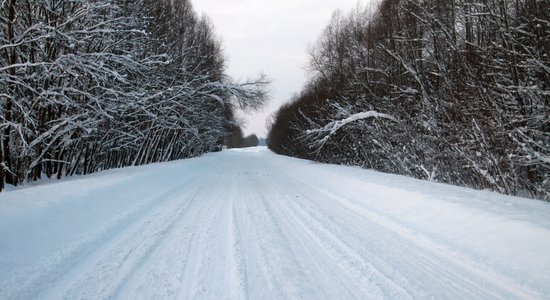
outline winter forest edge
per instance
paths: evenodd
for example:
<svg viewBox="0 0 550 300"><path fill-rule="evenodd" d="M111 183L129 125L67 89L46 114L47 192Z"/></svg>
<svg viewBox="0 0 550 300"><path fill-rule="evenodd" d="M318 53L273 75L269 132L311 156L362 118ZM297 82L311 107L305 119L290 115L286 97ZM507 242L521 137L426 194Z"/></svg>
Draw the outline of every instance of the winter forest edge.
<svg viewBox="0 0 550 300"><path fill-rule="evenodd" d="M46 177L58 177L91 173L112 168L166 161L196 156L209 151L220 151L232 132L241 132L234 116L237 109L258 109L267 99L265 88L268 82L264 77L244 83L236 83L224 74L224 59L220 44L207 17L198 17L189 0L168 1L86 0L71 1L1 0L0 5L0 113L1 119L0 192L6 184L16 185Z"/></svg>
<svg viewBox="0 0 550 300"><path fill-rule="evenodd" d="M300 93L273 115L269 128L268 147L276 153L324 162L359 166L386 172L513 195L550 200L550 3L543 0L382 0L370 7L360 7L349 13L335 12L331 21L310 51L310 80ZM227 147L251 146L259 143L256 136L244 137L236 117L237 109L252 110L262 107L268 99L266 87L269 82L264 76L238 84L226 75L222 47L208 18L196 14L189 0L113 0L44 1L40 0L0 0L0 192L5 184L16 185L46 177L52 178L93 173L108 169L188 158Z"/></svg>
<svg viewBox="0 0 550 300"><path fill-rule="evenodd" d="M508 194L550 200L550 30L550 2L537 0L438 0L428 1L406 0L382 0L376 8L359 8L349 13L336 12L316 44L311 48L309 68L313 75L311 80L295 98L272 116L268 146L277 153L325 162L360 166L386 172Z"/></svg>

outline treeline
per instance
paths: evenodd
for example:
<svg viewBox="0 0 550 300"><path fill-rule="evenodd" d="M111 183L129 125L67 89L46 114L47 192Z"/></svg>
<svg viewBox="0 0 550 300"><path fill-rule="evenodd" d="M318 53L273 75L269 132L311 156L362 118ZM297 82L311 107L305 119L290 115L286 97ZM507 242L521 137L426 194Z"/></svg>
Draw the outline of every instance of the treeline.
<svg viewBox="0 0 550 300"><path fill-rule="evenodd" d="M313 76L301 93L276 113L268 139L269 147L278 153L333 163L357 165L382 171L481 189L488 189L507 194L550 199L550 42L550 2L543 0L383 0L376 9L359 9L349 14L336 13L312 50L310 66Z"/></svg>
<svg viewBox="0 0 550 300"><path fill-rule="evenodd" d="M236 125L232 128L230 136L225 145L229 148L240 148L255 147L259 145L259 141L258 137L254 134L245 137L241 127Z"/></svg>
<svg viewBox="0 0 550 300"><path fill-rule="evenodd" d="M85 174L111 168L179 159L221 149L231 129L235 124L233 115L236 108L258 108L266 98L262 88L266 82L262 80L240 84L233 83L224 73L224 59L220 45L207 18L197 16L189 0L108 0L7 0L0 2L0 192L6 183L15 185L44 176L59 178L66 175Z"/></svg>

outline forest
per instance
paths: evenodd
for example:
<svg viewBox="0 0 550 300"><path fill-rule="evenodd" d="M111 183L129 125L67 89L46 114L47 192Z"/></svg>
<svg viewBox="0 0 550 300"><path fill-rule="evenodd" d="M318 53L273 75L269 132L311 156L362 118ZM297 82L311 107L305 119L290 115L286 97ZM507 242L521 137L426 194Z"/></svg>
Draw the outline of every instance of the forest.
<svg viewBox="0 0 550 300"><path fill-rule="evenodd" d="M311 77L301 92L273 115L267 145L276 153L324 162L358 166L428 180L528 197L550 200L550 52L550 1L539 0L382 0L376 7L360 8L348 13L336 12L315 45L311 46L309 69Z"/></svg>
<svg viewBox="0 0 550 300"><path fill-rule="evenodd" d="M5 184L16 185L46 177L57 178L78 174L87 174L107 169L180 159L222 149L231 133L239 130L235 115L237 109L258 109L267 99L265 88L268 81L263 77L246 82L235 82L225 74L225 63L221 45L208 18L197 16L189 0L133 0L1 0L0 6L0 192Z"/></svg>

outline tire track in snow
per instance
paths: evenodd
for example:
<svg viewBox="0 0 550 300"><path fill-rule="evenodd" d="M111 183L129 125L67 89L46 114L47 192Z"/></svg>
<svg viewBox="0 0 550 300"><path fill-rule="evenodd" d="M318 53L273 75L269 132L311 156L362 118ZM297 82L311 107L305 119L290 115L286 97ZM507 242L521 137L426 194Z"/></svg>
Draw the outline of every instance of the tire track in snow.
<svg viewBox="0 0 550 300"><path fill-rule="evenodd" d="M37 298L44 291L55 289L60 285L59 281L63 281L75 276L68 275L76 272L73 270L80 268L84 262L113 241L127 228L132 226L140 220L144 218L168 196L182 188L182 187L170 188L167 192L157 192L150 195L145 195L136 206L100 227L92 234L66 246L63 250L54 257L50 258L41 268L40 272L33 272L27 282L17 285L17 289L12 290L13 295L5 295L7 299L20 298ZM12 296L18 293L18 296Z"/></svg>
<svg viewBox="0 0 550 300"><path fill-rule="evenodd" d="M372 230L378 227L382 232L368 240L380 240L385 242L384 247L388 250L393 249L401 255L396 255L397 261L404 265L395 267L402 270L415 270L416 272L424 270L424 281L428 278L433 278L432 283L438 283L442 284L441 288L435 290L449 289L453 290L457 298L469 299L485 295L483 298L500 299L503 291L517 299L535 299L544 298L540 294L517 285L507 278L487 270L480 269L473 263L464 258L455 256L445 249L445 247L394 222L380 216L337 195L322 184L314 185L310 183L300 182L296 187L307 191L311 198L314 190L319 195L314 199L322 199L326 205L319 205L319 202L313 203L317 210L332 206L330 213L334 211L334 203L338 204L341 208L348 212L347 223L348 227L354 215L365 225L365 220L372 225L367 226L357 226L355 230L364 237L377 232ZM412 258L408 260L401 259L405 255ZM345 237L345 233L340 232L340 236ZM374 253L383 253L381 249ZM339 228L346 227L340 223ZM389 239L388 236L394 236L394 239ZM419 286L430 286L425 283ZM370 229L369 231L360 228L361 227ZM464 289L465 285L471 289ZM407 245L413 248L403 247ZM462 273L457 273L459 269ZM466 272L469 276L464 276ZM433 296L433 291L429 294Z"/></svg>
<svg viewBox="0 0 550 300"><path fill-rule="evenodd" d="M69 283L62 281L60 287L53 290L59 290L59 294L47 295L46 298L56 298L60 296L66 298L78 298L82 296L98 299L105 299L113 297L117 292L120 286L124 285L133 272L147 259L170 230L172 225L185 213L185 206L179 208L172 206L168 208L160 207L161 211L152 215L150 219L130 230L125 232L126 236L107 249L95 251L93 257L77 268L78 277L68 279ZM98 283L98 287L93 285Z"/></svg>
<svg viewBox="0 0 550 300"><path fill-rule="evenodd" d="M259 218L260 214L259 210L249 208L255 203L250 203L257 200L258 195L247 188L241 188L242 196L236 204L239 204L237 212L238 237L241 242L242 248L242 257L244 276L247 280L245 284L245 292L246 298L253 299L263 299L267 298L278 299L285 299L284 295L280 292L281 286L276 279L273 267L270 263L271 259L268 255L272 245L264 245L262 241L267 238L266 231L260 231L260 227L265 224L265 219Z"/></svg>
<svg viewBox="0 0 550 300"><path fill-rule="evenodd" d="M266 192L265 188L271 184L257 172L261 165L247 165L255 172L241 174L243 185L239 187L243 202L243 213L250 218L250 223L245 225L246 230L250 230L246 236L249 248L256 249L249 252L245 263L251 263L246 269L260 269L261 273L256 271L254 276L248 274L247 278L253 281L247 285L256 287L248 292L251 299L266 297L274 299L298 299L317 294L315 288L316 284L312 282L303 266L299 257L292 246L293 240L283 223L274 215L275 211L271 203L276 197ZM266 198L266 194L272 197Z"/></svg>
<svg viewBox="0 0 550 300"><path fill-rule="evenodd" d="M191 282L191 268L194 268L193 262L202 259L201 252L196 249L206 235L207 229L205 229L210 223L208 217L208 212L212 210L212 202L204 200L204 195L208 193L210 186L201 184L195 187L196 191L196 199L188 211L175 226L170 237L164 240L148 264L144 265L142 269L131 281L127 283L123 289L118 295L122 299L148 299L171 298L181 298L185 292L190 292L190 288L186 290L185 283ZM201 181L207 180L209 178L203 178ZM154 283L155 289L150 285Z"/></svg>
<svg viewBox="0 0 550 300"><path fill-rule="evenodd" d="M531 285L545 290L544 276L532 277L525 270L526 281L510 278L473 261L467 252L463 255L451 252L454 248L444 240L434 240L423 231L410 227L398 220L394 211L376 210L376 201L384 201L383 192L369 193L359 184L366 179L358 178L349 188L357 189L351 194L330 180L343 181L341 177L328 176L323 166L273 155L267 152L225 151L199 160L188 169L179 163L168 168L154 168L155 172L136 179L145 181L157 176L160 192L146 193L134 203L126 201L127 209L122 209L104 222L88 239L71 239L66 253L59 254L59 261L22 284L22 288L5 287L4 295L19 299L37 298L74 299L311 299L425 299L429 298L460 299L486 299L545 298L531 288L527 280L539 280ZM375 199L361 199L362 190L367 195L376 195ZM503 265L518 266L514 262L502 261ZM330 166L329 171L338 170L346 170ZM545 264L544 257L538 257Z"/></svg>
<svg viewBox="0 0 550 300"><path fill-rule="evenodd" d="M338 279L338 275L345 276L350 280L357 280L364 281L365 285L357 285L352 288L348 286L346 282L341 282L349 291L360 290L364 293L362 296L356 296L355 299L362 299L367 298L372 299L378 296L372 293L371 289L376 289L380 298L386 297L392 299L413 298L410 294L397 283L371 264L350 246L331 231L309 212L298 204L303 199L308 198L303 195L299 196L299 200L288 195L281 187L275 186L279 192L283 195L286 200L286 213L298 227L302 229L301 236L308 237L311 241L309 245L310 248L323 250L327 258L334 262L335 265L339 267L339 272L331 277ZM317 246L312 248L311 243ZM334 270L331 266L330 271Z"/></svg>
<svg viewBox="0 0 550 300"><path fill-rule="evenodd" d="M239 216L237 212L237 206L236 201L240 201L240 199L235 199L237 192L233 191L233 196L231 200L231 206L230 211L231 215L228 227L229 234L228 244L230 263L230 270L229 274L230 280L231 294L233 299L248 299L248 291L246 266L244 262L243 247L243 242L245 239L242 235L238 220Z"/></svg>
<svg viewBox="0 0 550 300"><path fill-rule="evenodd" d="M134 269L144 262L150 253L159 245L159 241L164 238L166 233L173 229L172 225L185 213L185 209L191 204L187 202L181 203L178 195L185 195L185 191L196 184L201 175L194 178L183 185L171 189L152 200L148 210L137 215L122 227L107 232L109 237L88 253L91 253L76 265L66 270L66 274L41 294L40 298L58 299L63 298L72 299L85 298L104 299L113 297L117 291Z"/></svg>
<svg viewBox="0 0 550 300"><path fill-rule="evenodd" d="M132 272L129 277L116 293L114 298L127 299L156 299L160 298L173 297L177 294L180 284L183 271L188 260L191 246L196 234L194 230L187 230L193 227L193 224L200 224L203 220L199 219L201 211L205 209L206 202L202 201L202 196L205 192L205 188L195 188L194 192L190 195L191 200L184 214L178 216L178 220L172 224L170 230L164 238L158 241L156 247L149 253L149 257ZM152 281L160 288L156 289L150 289Z"/></svg>
<svg viewBox="0 0 550 300"><path fill-rule="evenodd" d="M295 256L290 248L288 239L285 236L279 224L266 204L265 196L257 193L255 201L249 201L250 211L254 211L259 218L254 223L257 231L256 238L262 253L262 257L259 263L263 265L269 275L269 281L272 286L272 291L277 299L296 299L300 298L300 285L307 280Z"/></svg>
<svg viewBox="0 0 550 300"><path fill-rule="evenodd" d="M350 205L351 211L361 214L365 218L393 233L401 238L401 243L389 240L392 244L393 248L408 251L408 254L414 258L412 261L423 263L426 270L432 270L425 273L428 279L430 275L436 281L450 276L440 290L445 286L453 286L457 295L462 295L466 299L471 299L484 294L483 298L500 299L508 299L512 297L518 299L540 299L544 296L523 286L516 284L504 275L498 274L489 269L482 269L475 263L464 257L456 255L444 246L399 224L367 210L362 210L343 198L330 198L334 200L344 201L345 205ZM416 250L409 248L404 248L403 245L412 245ZM411 269L419 266L411 263ZM508 296L503 297L504 293ZM463 287L471 287L466 289Z"/></svg>
<svg viewBox="0 0 550 300"><path fill-rule="evenodd" d="M191 230L195 231L193 238L190 242L191 245L183 271L176 298L181 299L196 299L201 297L201 294L208 294L216 291L209 286L209 283L223 283L217 278L211 278L212 274L221 274L218 265L211 264L211 260L217 256L221 255L226 249L216 245L212 246L212 242L217 237L214 237L216 225L223 221L221 217L223 208L219 200L224 191L213 189L211 181L205 181L207 191L202 198L205 205L196 214L199 225ZM214 267L210 270L206 267ZM216 253L212 253L215 249Z"/></svg>

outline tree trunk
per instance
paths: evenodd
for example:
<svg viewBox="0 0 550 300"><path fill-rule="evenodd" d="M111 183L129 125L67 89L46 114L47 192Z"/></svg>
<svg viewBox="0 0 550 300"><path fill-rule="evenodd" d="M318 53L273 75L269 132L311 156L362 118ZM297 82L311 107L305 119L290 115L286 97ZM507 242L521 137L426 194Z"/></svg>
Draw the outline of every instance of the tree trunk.
<svg viewBox="0 0 550 300"><path fill-rule="evenodd" d="M3 157L2 162L6 168L12 169L11 162L9 145L10 143L10 126L6 126L4 130L2 145L3 147L2 151ZM16 0L11 0L8 5L8 11L7 34L8 40L10 44L15 44L14 32L15 8ZM6 97L5 112L5 122L10 122L12 119L12 115L13 99L9 97ZM10 172L6 172L2 169L2 179L5 179L5 183L16 185L18 180ZM16 51L16 47L13 47L9 58L9 62L11 65L15 64L17 60ZM16 76L16 69L10 67L9 72L11 76ZM12 95L16 94L12 92Z"/></svg>

